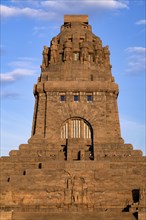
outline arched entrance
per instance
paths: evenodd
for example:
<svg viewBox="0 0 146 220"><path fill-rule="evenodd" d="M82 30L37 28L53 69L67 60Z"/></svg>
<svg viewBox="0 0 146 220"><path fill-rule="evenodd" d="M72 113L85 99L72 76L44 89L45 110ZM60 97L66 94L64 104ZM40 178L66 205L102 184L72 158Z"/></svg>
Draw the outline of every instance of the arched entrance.
<svg viewBox="0 0 146 220"><path fill-rule="evenodd" d="M89 160L87 159L92 160L94 159L93 148L93 130L90 123L86 120L82 118L78 117L68 118L62 125L61 128L61 138L64 143L65 143L64 148L64 152L67 160L71 159L72 160L84 160L82 159Z"/></svg>

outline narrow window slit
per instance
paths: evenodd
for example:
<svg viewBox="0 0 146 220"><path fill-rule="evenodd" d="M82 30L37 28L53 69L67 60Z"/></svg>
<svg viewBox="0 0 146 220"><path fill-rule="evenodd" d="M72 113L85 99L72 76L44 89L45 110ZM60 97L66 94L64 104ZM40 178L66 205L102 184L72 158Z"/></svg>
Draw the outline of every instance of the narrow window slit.
<svg viewBox="0 0 146 220"><path fill-rule="evenodd" d="M39 163L38 168L41 169L42 169L42 163Z"/></svg>

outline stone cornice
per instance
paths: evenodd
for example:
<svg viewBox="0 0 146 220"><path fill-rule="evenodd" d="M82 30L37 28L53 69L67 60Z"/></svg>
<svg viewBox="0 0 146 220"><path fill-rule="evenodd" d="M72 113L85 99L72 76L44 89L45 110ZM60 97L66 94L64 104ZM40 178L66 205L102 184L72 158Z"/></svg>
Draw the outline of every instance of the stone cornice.
<svg viewBox="0 0 146 220"><path fill-rule="evenodd" d="M57 91L92 91L97 92L95 91L104 92L112 92L116 94L118 94L119 89L117 84L113 82L108 82L90 81L84 81L80 82L76 81L48 81L46 82L40 82L35 85L35 92L40 92Z"/></svg>

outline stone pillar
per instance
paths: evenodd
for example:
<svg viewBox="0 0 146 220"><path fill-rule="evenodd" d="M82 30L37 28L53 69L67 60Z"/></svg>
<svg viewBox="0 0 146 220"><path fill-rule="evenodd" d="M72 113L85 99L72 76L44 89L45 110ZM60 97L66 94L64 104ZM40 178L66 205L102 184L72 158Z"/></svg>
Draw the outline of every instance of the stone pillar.
<svg viewBox="0 0 146 220"><path fill-rule="evenodd" d="M118 111L117 100L117 95L113 92L109 92L106 96L106 125L107 139L108 141L117 143L118 142L123 142L121 136L120 127Z"/></svg>
<svg viewBox="0 0 146 220"><path fill-rule="evenodd" d="M80 134L82 139L84 139L84 122L85 121L81 120L80 127Z"/></svg>
<svg viewBox="0 0 146 220"><path fill-rule="evenodd" d="M35 133L36 123L37 114L38 104L38 95L35 95L35 99L34 112L33 116L32 129L31 135L32 137Z"/></svg>
<svg viewBox="0 0 146 220"><path fill-rule="evenodd" d="M117 129L116 127L117 130L116 130L120 138L121 138L121 134L120 123L119 118L118 107L117 98L117 94L115 94L114 97L115 97L114 101L115 103L114 104L115 116L117 123L117 127L116 125Z"/></svg>
<svg viewBox="0 0 146 220"><path fill-rule="evenodd" d="M42 66L43 70L47 69L45 68L48 67L48 63L49 59L48 56L49 52L49 48L46 46L44 46L44 49L42 54L43 56Z"/></svg>
<svg viewBox="0 0 146 220"><path fill-rule="evenodd" d="M35 135L38 135L42 137L43 139L45 135L45 128L46 124L45 126L46 120L46 94L44 93L39 93L38 102L37 113L36 122L35 131Z"/></svg>

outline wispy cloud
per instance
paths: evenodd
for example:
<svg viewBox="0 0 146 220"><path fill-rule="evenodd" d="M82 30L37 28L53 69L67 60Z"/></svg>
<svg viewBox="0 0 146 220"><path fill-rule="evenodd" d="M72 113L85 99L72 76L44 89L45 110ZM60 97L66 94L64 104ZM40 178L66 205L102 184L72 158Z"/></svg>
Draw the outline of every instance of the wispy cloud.
<svg viewBox="0 0 146 220"><path fill-rule="evenodd" d="M52 31L60 29L58 28L60 27L55 25L53 26L35 26L33 29L33 34L39 38L43 38L44 37L49 33Z"/></svg>
<svg viewBox="0 0 146 220"><path fill-rule="evenodd" d="M88 5L92 6L92 5L96 7L101 8L117 9L128 8L129 0L69 0L71 1L65 0L31 0L25 0L25 2L24 1L20 0L11 0L12 3L17 3L21 4L23 2L23 6L24 4L26 5L30 4L36 6L48 7L61 6L61 8L67 7L69 5L73 3L78 5L76 6L79 7L84 6Z"/></svg>
<svg viewBox="0 0 146 220"><path fill-rule="evenodd" d="M84 8L89 7L93 7L105 9L119 9L128 8L128 1L124 0L126 1L118 0L120 1L114 0L109 0L111 1L107 0L102 1L94 0L76 0L66 1L68 0L52 1L49 0L41 2L41 5L44 6L51 7L51 8L55 7L59 7L59 9L62 8L67 8L69 7L71 3L78 3L77 6L77 8L84 7Z"/></svg>
<svg viewBox="0 0 146 220"><path fill-rule="evenodd" d="M29 58L25 57L23 58L18 58L18 60L10 62L9 64L8 62L8 66L10 66L16 68L22 68L20 69L24 68L28 68L28 65L31 70L38 68L37 67L34 62L35 60L33 58Z"/></svg>
<svg viewBox="0 0 146 220"><path fill-rule="evenodd" d="M18 0L11 0L12 3L19 4L25 4L23 3L27 4L31 4L37 6L39 5L39 3L41 0L40 1L36 0L24 0L26 1Z"/></svg>
<svg viewBox="0 0 146 220"><path fill-rule="evenodd" d="M10 66L14 69L13 70L8 72L2 73L0 75L0 79L2 83L10 83L16 81L16 80L21 78L25 76L30 76L35 74L37 69L37 64L36 66L34 62L35 60L35 59L28 57L22 57L24 58L20 57L22 58L18 58L18 60L10 62L9 64L8 62L8 66Z"/></svg>
<svg viewBox="0 0 146 220"><path fill-rule="evenodd" d="M48 30L48 27L44 26L35 26L33 29L34 34L36 34L42 31Z"/></svg>
<svg viewBox="0 0 146 220"><path fill-rule="evenodd" d="M20 95L20 94L12 92L2 92L1 94L1 98L4 99L16 99L21 96Z"/></svg>
<svg viewBox="0 0 146 220"><path fill-rule="evenodd" d="M132 52L133 54L133 52L137 53L141 53L139 54L144 53L146 52L146 48L142 47L129 47L125 50L128 52Z"/></svg>
<svg viewBox="0 0 146 220"><path fill-rule="evenodd" d="M51 18L51 16L55 16L54 15L53 13L48 14L48 12L41 9L38 9L27 7L22 8L18 7L13 7L2 5L1 6L1 15L3 18L7 18L21 16L26 16L32 18L34 18L47 19L47 20Z"/></svg>
<svg viewBox="0 0 146 220"><path fill-rule="evenodd" d="M127 72L135 74L136 73L145 73L146 69L146 48L142 47L128 47L126 50L128 63Z"/></svg>
<svg viewBox="0 0 146 220"><path fill-rule="evenodd" d="M63 0L51 0L41 1L27 0L25 1L11 0L12 4L12 6L5 5L5 4L1 5L1 16L5 18L15 17L22 16L27 16L27 17L40 19L51 20L55 18L57 18L64 13L77 13L82 11L83 9L86 13L86 10L96 9L97 10L107 10L111 11L112 10L127 9L128 7L129 1L127 0L106 0L102 1L96 0L69 0L71 1Z"/></svg>
<svg viewBox="0 0 146 220"><path fill-rule="evenodd" d="M19 3L21 1L19 0L11 0L12 3Z"/></svg>
<svg viewBox="0 0 146 220"><path fill-rule="evenodd" d="M26 69L16 69L14 70L6 73L2 73L0 76L1 82L13 82L17 80L19 78L24 77L22 76L27 76L34 75L35 73L35 71L34 70Z"/></svg>
<svg viewBox="0 0 146 220"><path fill-rule="evenodd" d="M143 20L139 20L134 24L139 25L145 25L146 23L146 19L141 19Z"/></svg>

